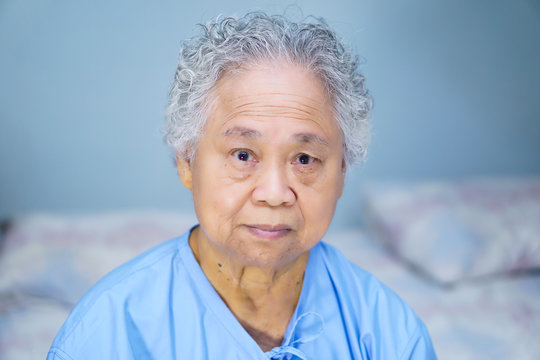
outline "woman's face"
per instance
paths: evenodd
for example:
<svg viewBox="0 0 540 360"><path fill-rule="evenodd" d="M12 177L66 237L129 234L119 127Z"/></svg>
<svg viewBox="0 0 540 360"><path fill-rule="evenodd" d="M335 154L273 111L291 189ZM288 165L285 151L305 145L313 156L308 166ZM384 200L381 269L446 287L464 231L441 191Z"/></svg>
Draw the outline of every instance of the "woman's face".
<svg viewBox="0 0 540 360"><path fill-rule="evenodd" d="M314 246L324 235L331 221L337 201L342 192L344 179L343 145L340 129L333 115L332 104L319 80L298 66L265 64L252 67L238 74L224 76L216 86L209 117L205 126L192 163L179 160L179 169L183 183L192 190L195 210L203 233L209 242L230 258L245 264L267 266L289 263Z"/></svg>

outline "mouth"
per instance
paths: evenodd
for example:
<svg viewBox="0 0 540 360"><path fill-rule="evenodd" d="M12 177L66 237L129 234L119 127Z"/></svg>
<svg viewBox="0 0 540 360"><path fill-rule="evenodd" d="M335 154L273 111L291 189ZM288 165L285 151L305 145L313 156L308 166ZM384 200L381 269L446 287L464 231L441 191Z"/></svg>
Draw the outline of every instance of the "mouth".
<svg viewBox="0 0 540 360"><path fill-rule="evenodd" d="M276 225L262 224L255 224L253 225L246 225L249 232L257 237L269 240L277 240L287 235L292 231L291 227L286 225L280 224Z"/></svg>

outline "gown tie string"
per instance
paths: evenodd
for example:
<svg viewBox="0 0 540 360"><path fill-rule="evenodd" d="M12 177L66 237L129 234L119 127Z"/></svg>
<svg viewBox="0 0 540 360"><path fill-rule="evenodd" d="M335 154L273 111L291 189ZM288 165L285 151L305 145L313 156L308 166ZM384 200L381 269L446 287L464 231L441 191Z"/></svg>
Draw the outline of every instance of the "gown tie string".
<svg viewBox="0 0 540 360"><path fill-rule="evenodd" d="M307 356L300 350L294 347L295 344L300 344L310 342L314 340L322 334L324 329L324 320L322 316L314 312L307 312L300 315L296 320L283 346L276 347L266 353L268 360L294 360L298 359L303 360L309 360ZM319 324L319 330L308 333L301 337L291 342L293 336L297 326L302 320L308 317L315 317Z"/></svg>

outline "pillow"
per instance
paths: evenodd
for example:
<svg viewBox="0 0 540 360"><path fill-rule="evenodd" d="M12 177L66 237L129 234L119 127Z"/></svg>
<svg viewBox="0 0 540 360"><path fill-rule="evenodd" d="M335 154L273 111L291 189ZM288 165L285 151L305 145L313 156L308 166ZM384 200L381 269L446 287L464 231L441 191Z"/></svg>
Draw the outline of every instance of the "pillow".
<svg viewBox="0 0 540 360"><path fill-rule="evenodd" d="M366 186L364 207L367 224L390 249L395 254L434 280L447 284L451 284L468 279L527 271L540 268L540 177L524 178L482 178L450 182L408 183L379 183Z"/></svg>
<svg viewBox="0 0 540 360"><path fill-rule="evenodd" d="M152 211L128 212L94 216L65 217L48 215L33 215L15 219L5 237L0 256L0 293L6 294L13 293L51 299L67 305L73 304L87 291L89 287L109 271L153 246L183 233L197 222L193 215Z"/></svg>

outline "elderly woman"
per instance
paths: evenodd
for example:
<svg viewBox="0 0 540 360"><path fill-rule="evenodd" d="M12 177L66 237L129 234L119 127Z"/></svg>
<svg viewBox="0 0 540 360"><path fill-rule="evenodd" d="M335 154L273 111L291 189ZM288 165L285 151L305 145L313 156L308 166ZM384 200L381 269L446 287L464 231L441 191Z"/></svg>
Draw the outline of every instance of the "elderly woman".
<svg viewBox="0 0 540 360"><path fill-rule="evenodd" d="M166 129L166 142L174 148L181 182L192 192L196 215L200 223L185 234L154 248L110 273L86 294L72 312L52 345L48 359L434 359L435 355L425 326L401 299L372 276L349 262L339 251L321 241L331 221L337 201L341 197L347 166L363 159L368 141L368 116L370 104L363 78L357 71L357 61L324 22L316 20L298 24L262 13L251 13L240 19L227 18L206 24L203 34L184 44L172 89Z"/></svg>

